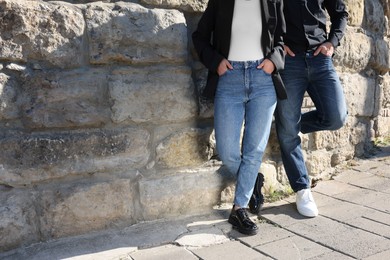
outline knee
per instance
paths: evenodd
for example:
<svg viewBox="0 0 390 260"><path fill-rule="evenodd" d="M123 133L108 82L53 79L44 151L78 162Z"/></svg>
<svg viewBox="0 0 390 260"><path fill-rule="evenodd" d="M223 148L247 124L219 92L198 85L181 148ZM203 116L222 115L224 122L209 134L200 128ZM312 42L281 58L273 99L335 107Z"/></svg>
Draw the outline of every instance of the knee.
<svg viewBox="0 0 390 260"><path fill-rule="evenodd" d="M337 130L344 126L346 122L347 118L347 113L343 113L345 114L341 114L336 117L333 117L331 121L329 123L328 130Z"/></svg>

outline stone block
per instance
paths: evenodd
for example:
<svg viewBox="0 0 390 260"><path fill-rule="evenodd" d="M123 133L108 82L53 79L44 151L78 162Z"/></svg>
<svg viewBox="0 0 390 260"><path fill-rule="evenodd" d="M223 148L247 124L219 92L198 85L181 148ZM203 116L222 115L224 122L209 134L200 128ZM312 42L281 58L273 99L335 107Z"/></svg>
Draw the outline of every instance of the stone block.
<svg viewBox="0 0 390 260"><path fill-rule="evenodd" d="M75 67L83 64L83 37L85 24L82 12L80 9L74 6L51 2L35 1L3 0L0 4L0 8L2 11L2 21L0 25L2 48L0 48L0 59L14 61L20 61L27 62L36 61L49 64L61 68Z"/></svg>
<svg viewBox="0 0 390 260"><path fill-rule="evenodd" d="M21 105L22 111L22 119L26 128L34 129L39 128L48 128L95 127L102 126L110 121L110 109L108 101L107 92L108 84L105 71L100 69L82 69L63 72L56 70L45 72L38 72L25 79L23 83L23 93L18 97L18 101Z"/></svg>
<svg viewBox="0 0 390 260"><path fill-rule="evenodd" d="M34 183L72 176L92 174L99 172L115 172L139 168L145 166L149 157L148 145L149 137L149 133L143 129L130 127L121 129L107 130L73 131L45 133L35 133L29 134L16 132L0 134L0 163L0 183L4 183L12 186L22 186Z"/></svg>
<svg viewBox="0 0 390 260"><path fill-rule="evenodd" d="M389 51L390 45L390 41L387 37L383 39L377 39L375 43L375 54L374 58L372 62L372 67L379 71L380 74L385 74L390 71L390 56Z"/></svg>
<svg viewBox="0 0 390 260"><path fill-rule="evenodd" d="M305 163L310 176L317 177L323 177L329 175L333 172L333 170L331 166L331 155L328 151L324 150L315 150L317 151L313 151L308 154L308 158Z"/></svg>
<svg viewBox="0 0 390 260"><path fill-rule="evenodd" d="M364 18L364 1L358 0L346 0L344 1L348 9L349 16L348 20L348 24L351 26L356 26L360 27L362 25Z"/></svg>
<svg viewBox="0 0 390 260"><path fill-rule="evenodd" d="M334 61L335 66L340 70L343 71L359 72L365 70L369 64L371 56L376 52L373 48L374 43L372 39L368 36L360 32L356 32L354 28L348 27L347 28L345 35L341 41L340 46L338 46L335 52Z"/></svg>
<svg viewBox="0 0 390 260"><path fill-rule="evenodd" d="M39 202L42 206L40 220L41 233L45 240L55 238L86 233L91 231L111 228L123 224L131 224L135 223L133 203L134 195L134 188L129 179L117 179L109 181L95 183L85 180L81 182L65 184L40 191L40 200Z"/></svg>
<svg viewBox="0 0 390 260"><path fill-rule="evenodd" d="M147 179L141 179L139 182L139 187L140 201L143 208L143 216L145 220L159 219L167 217L188 215L191 214L204 214L220 201L220 196L222 189L223 183L220 176L214 172L201 169L184 172L180 172L167 176L163 176Z"/></svg>
<svg viewBox="0 0 390 260"><path fill-rule="evenodd" d="M144 68L130 67L115 69L109 79L109 93L112 104L112 119L115 123L130 122L142 123L147 122L157 123L179 122L191 119L195 117L197 113L197 106L196 101L193 95L194 91L193 82L191 78L191 70L185 66L152 66Z"/></svg>
<svg viewBox="0 0 390 260"><path fill-rule="evenodd" d="M198 166L208 161L212 155L209 146L209 141L212 129L186 129L179 132L175 133L168 137L156 147L156 159L157 165L165 168L186 167Z"/></svg>
<svg viewBox="0 0 390 260"><path fill-rule="evenodd" d="M125 63L138 64L155 64L163 62L170 63L184 63L187 57L187 33L185 17L182 13L176 10L150 9L144 7L138 4L119 2L112 4L99 2L88 5L85 11L85 15L88 33L89 41L90 63L95 64Z"/></svg>
<svg viewBox="0 0 390 260"><path fill-rule="evenodd" d="M140 2L144 4L151 5L162 8L173 8L189 12L203 12L205 9L207 5L208 0L199 0L195 1L191 0L141 0Z"/></svg>
<svg viewBox="0 0 390 260"><path fill-rule="evenodd" d="M38 218L34 203L35 197L32 191L12 189L7 191L2 189L0 185L0 229L1 233L0 238L0 252L9 250L24 245L28 245L32 243L40 241Z"/></svg>
<svg viewBox="0 0 390 260"><path fill-rule="evenodd" d="M368 1L364 1L365 13L365 22L364 27L370 31L376 34L386 35L387 31L388 26L384 8L387 5L382 5L382 0L372 0Z"/></svg>
<svg viewBox="0 0 390 260"><path fill-rule="evenodd" d="M349 116L370 117L374 115L374 111L375 107L376 99L375 93L378 91L378 87L375 81L375 79L371 78L364 77L358 74L348 74L344 73L340 75L341 82L344 87L348 108Z"/></svg>
<svg viewBox="0 0 390 260"><path fill-rule="evenodd" d="M3 73L0 73L0 121L4 120L8 120L17 119L19 115L19 111L17 103L18 85L16 81L13 77Z"/></svg>

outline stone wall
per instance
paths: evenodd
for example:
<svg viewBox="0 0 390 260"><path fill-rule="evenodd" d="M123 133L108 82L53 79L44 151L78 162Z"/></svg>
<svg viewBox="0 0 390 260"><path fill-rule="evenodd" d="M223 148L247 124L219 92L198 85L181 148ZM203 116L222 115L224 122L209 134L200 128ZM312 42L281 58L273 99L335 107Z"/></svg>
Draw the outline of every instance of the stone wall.
<svg viewBox="0 0 390 260"><path fill-rule="evenodd" d="M202 213L222 201L231 199L231 189L224 189L228 183L219 174L220 162L214 159L215 154L212 130L212 104L198 98L199 90L204 86L206 71L197 59L189 38L208 0L76 1L0 0L0 252L46 240L128 225L143 221ZM350 115L346 126L339 131L318 133L302 136L309 171L313 178L329 178L338 166L355 156L361 156L370 146L370 140L390 135L389 16L389 0L346 0L351 14L347 33L335 57L335 62L345 89ZM288 187L273 130L261 170L266 174L266 192ZM303 109L311 109L313 103L307 98Z"/></svg>

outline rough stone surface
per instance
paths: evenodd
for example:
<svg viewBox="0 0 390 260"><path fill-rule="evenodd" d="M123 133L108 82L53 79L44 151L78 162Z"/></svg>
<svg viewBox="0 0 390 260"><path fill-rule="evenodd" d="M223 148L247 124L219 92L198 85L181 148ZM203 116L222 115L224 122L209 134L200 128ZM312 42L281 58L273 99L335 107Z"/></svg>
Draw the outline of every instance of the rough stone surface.
<svg viewBox="0 0 390 260"><path fill-rule="evenodd" d="M181 132L173 134L157 146L156 151L156 156L157 164L167 168L200 166L211 157L210 150L208 146L211 132L211 129L207 130L195 129L189 129Z"/></svg>
<svg viewBox="0 0 390 260"><path fill-rule="evenodd" d="M206 0L199 0L195 1L191 0L141 0L141 3L157 6L171 8L176 8L184 11L193 12L199 12L204 11L207 5L208 1Z"/></svg>
<svg viewBox="0 0 390 260"><path fill-rule="evenodd" d="M93 64L100 64L119 63L123 62L135 64L142 63L158 63L162 62L181 63L186 60L187 39L186 22L183 14L176 10L149 9L137 4L120 2L115 4L94 3L88 6L85 16L88 30L89 42L90 62Z"/></svg>
<svg viewBox="0 0 390 260"><path fill-rule="evenodd" d="M0 237L0 252L22 245L27 245L39 241L39 233L38 216L34 206L34 195L30 192L26 192L22 190L18 191L9 190L0 186L0 230L2 235Z"/></svg>
<svg viewBox="0 0 390 260"><path fill-rule="evenodd" d="M173 215L200 214L208 208L212 208L212 206L217 204L220 199L219 196L222 190L221 177L215 173L209 171L195 172L183 172L170 176L166 176L156 177L152 179L144 180L139 181L140 201L144 210L143 214L145 218L149 220L175 216ZM193 203L195 202L202 202L200 203Z"/></svg>
<svg viewBox="0 0 390 260"><path fill-rule="evenodd" d="M193 87L190 75L190 71L188 67L182 66L178 67L174 66L152 66L147 68L147 72L139 68L124 68L113 71L109 83L109 94L112 105L112 120L117 123L121 123L125 121L133 121L138 123L147 122L157 123L160 122L174 122L188 120L192 118L196 114L197 108L193 95Z"/></svg>
<svg viewBox="0 0 390 260"><path fill-rule="evenodd" d="M18 87L17 83L13 77L5 74L4 73L0 73L0 94L1 92L0 99L0 120L7 120L14 119L18 118L18 114L19 112L17 102L18 91Z"/></svg>
<svg viewBox="0 0 390 260"><path fill-rule="evenodd" d="M110 131L99 130L84 132L58 132L54 134L40 133L28 134L16 133L2 134L0 137L0 144L3 149L0 155L0 183L12 186L22 186L34 183L44 182L52 179L56 179L74 175L93 174L97 172L109 171L113 172L131 168L135 169L144 166L148 160L149 154L147 147L149 133L141 129L132 128Z"/></svg>
<svg viewBox="0 0 390 260"><path fill-rule="evenodd" d="M122 221L128 223L134 223L134 207L132 203L134 187L131 187L131 180L121 179L99 183L75 183L60 187L45 189L39 193L41 203L45 206L40 217L40 221L41 231L44 235L44 239L49 239L84 233L93 230L99 230L110 227L111 223L118 223Z"/></svg>
<svg viewBox="0 0 390 260"><path fill-rule="evenodd" d="M38 72L25 80L22 87L23 94L19 96L19 101L22 105L21 110L23 123L28 128L36 128L40 129L45 128L94 127L98 127L109 121L110 117L110 112L106 90L108 84L104 70L98 69L79 69L61 73L57 70L48 72Z"/></svg>
<svg viewBox="0 0 390 260"><path fill-rule="evenodd" d="M226 174L219 161L213 132L213 103L198 96L206 84L207 70L200 62L190 40L208 0L102 0L67 0L63 1L39 0L0 0L0 199L0 230L12 234L0 242L0 252L55 237L74 235L150 220L203 213L221 202L231 203L234 195L234 182L220 177ZM390 9L388 0L345 0L350 14L346 34L337 48L334 61L346 95L349 115L344 127L336 131L325 131L301 136L303 151L310 175L315 179L329 179L355 157L364 156L373 151L373 144L386 143L390 134L390 60L389 47ZM260 171L266 175L265 192L286 191L289 185L281 159L274 125ZM369 193L364 201L367 205L377 198L382 201L374 207L390 210L385 202L390 188L385 187L382 193ZM315 106L308 94L304 99L302 111L311 111ZM287 226L297 218L292 208L289 217L275 216L284 220ZM352 222L364 228L369 222L357 219ZM359 169L375 174L375 168ZM229 225L224 224L223 232L229 232ZM258 251L251 249L256 257L262 256ZM125 243L125 249L136 250L130 245ZM69 255L65 249L62 256Z"/></svg>
<svg viewBox="0 0 390 260"><path fill-rule="evenodd" d="M2 47L0 50L0 59L4 60L19 61L37 61L63 68L79 66L83 63L83 38L85 23L83 16L82 11L76 7L59 3L47 3L39 1L29 1L8 0L0 2L0 7L2 14L0 25Z"/></svg>

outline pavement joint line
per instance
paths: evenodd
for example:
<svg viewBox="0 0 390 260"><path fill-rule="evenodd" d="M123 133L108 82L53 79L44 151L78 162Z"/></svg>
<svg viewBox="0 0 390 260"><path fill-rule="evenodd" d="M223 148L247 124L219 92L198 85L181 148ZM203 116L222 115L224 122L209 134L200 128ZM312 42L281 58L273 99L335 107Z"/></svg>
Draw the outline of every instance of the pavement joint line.
<svg viewBox="0 0 390 260"><path fill-rule="evenodd" d="M363 216L361 217L371 221L381 224L388 226L390 226L389 224L376 220L370 218L365 216Z"/></svg>
<svg viewBox="0 0 390 260"><path fill-rule="evenodd" d="M331 220L337 222L337 223L346 225L355 229L359 229L359 230L367 232L374 235L382 237L388 239L390 239L390 237L385 236L374 232L366 229L360 228L362 227L357 226L341 221L334 218L319 214L319 215L323 217ZM373 219L366 218L366 219L382 224L384 224L380 222L372 220ZM365 218L364 216L361 216L361 218ZM386 226L390 226L386 224L385 224Z"/></svg>
<svg viewBox="0 0 390 260"><path fill-rule="evenodd" d="M315 240L300 234L294 231L289 229L286 227L281 226L281 228L292 233L297 236L301 237L319 245L320 245L331 250L339 253L352 258L354 259L358 259L356 257L344 252L318 241ZM265 217L261 217L266 219L268 219ZM326 217L322 215L320 215L323 217ZM270 221L272 222L271 219Z"/></svg>
<svg viewBox="0 0 390 260"><path fill-rule="evenodd" d="M350 201L342 199L335 197L332 196L321 192L315 191L316 193L332 198L346 203L350 203L351 204L360 206L373 210L383 213L388 214L390 214L390 212L384 210L380 210L376 208L374 208L364 205L360 204ZM388 193L379 192L386 195L388 195ZM373 190L370 191L374 191L378 192L379 191Z"/></svg>

